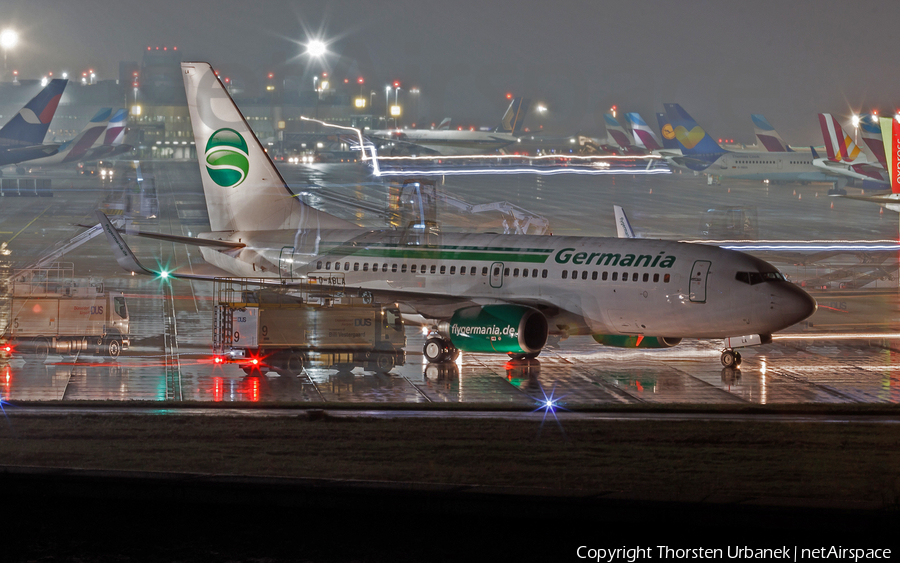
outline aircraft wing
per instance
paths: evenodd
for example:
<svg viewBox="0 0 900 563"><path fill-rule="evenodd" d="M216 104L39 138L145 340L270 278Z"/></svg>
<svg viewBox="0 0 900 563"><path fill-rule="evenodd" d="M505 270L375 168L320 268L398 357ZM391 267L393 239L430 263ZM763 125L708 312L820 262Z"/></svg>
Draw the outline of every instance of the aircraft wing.
<svg viewBox="0 0 900 563"><path fill-rule="evenodd" d="M179 243L197 246L205 246L223 249L223 250L244 248L246 244L229 241L214 240L163 234L161 233L145 232L112 227L119 233L153 239ZM76 224L76 226L87 228L92 228L96 226L92 225ZM101 211L96 212L106 217ZM104 221L101 218L101 227Z"/></svg>

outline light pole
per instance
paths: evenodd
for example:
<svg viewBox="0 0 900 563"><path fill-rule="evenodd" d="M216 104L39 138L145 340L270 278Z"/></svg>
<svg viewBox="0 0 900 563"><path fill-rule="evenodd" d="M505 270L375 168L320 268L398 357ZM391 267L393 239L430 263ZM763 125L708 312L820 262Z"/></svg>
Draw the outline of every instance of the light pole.
<svg viewBox="0 0 900 563"><path fill-rule="evenodd" d="M0 32L0 47L2 47L4 56L4 75L7 71L7 61L8 51L16 46L18 42L18 35L15 30L8 28Z"/></svg>

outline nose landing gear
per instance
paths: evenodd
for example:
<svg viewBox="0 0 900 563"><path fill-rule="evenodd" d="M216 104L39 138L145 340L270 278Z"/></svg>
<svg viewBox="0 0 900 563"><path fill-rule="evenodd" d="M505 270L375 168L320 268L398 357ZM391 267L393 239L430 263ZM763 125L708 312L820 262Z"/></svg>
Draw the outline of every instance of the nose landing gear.
<svg viewBox="0 0 900 563"><path fill-rule="evenodd" d="M721 362L724 367L729 368L735 368L740 366L742 359L741 354L737 352L732 349L727 349L722 352L721 358Z"/></svg>

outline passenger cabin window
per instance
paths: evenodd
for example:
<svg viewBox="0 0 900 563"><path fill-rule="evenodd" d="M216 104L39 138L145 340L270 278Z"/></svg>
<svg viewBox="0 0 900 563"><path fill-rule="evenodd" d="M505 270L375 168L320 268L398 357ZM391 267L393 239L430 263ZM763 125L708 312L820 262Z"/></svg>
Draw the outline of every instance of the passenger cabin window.
<svg viewBox="0 0 900 563"><path fill-rule="evenodd" d="M527 268L524 268L522 271L522 276L527 278L529 274L529 272Z"/></svg>
<svg viewBox="0 0 900 563"><path fill-rule="evenodd" d="M461 268L460 266L460 275L465 275L466 273L466 266L462 266ZM494 274L497 275L497 273ZM499 270L498 271L499 273Z"/></svg>
<svg viewBox="0 0 900 563"><path fill-rule="evenodd" d="M450 275L455 275L456 271L456 266L451 266L450 269Z"/></svg>
<svg viewBox="0 0 900 563"><path fill-rule="evenodd" d="M392 264L391 268L391 272L394 273L398 272L397 271L397 264L395 263L396 264ZM404 270L405 272L405 267Z"/></svg>
<svg viewBox="0 0 900 563"><path fill-rule="evenodd" d="M618 273L617 272L613 272L612 275L612 281L617 281L618 277Z"/></svg>
<svg viewBox="0 0 900 563"><path fill-rule="evenodd" d="M368 267L369 265L368 263L364 263L363 266L363 272L368 271Z"/></svg>
<svg viewBox="0 0 900 563"><path fill-rule="evenodd" d="M410 269L411 274L412 273L416 273L417 269L417 265L413 264Z"/></svg>
<svg viewBox="0 0 900 563"><path fill-rule="evenodd" d="M446 273L446 266L444 265L443 264L440 268L440 274L442 274L442 275Z"/></svg>
<svg viewBox="0 0 900 563"><path fill-rule="evenodd" d="M599 272L595 271L593 272L592 273L592 280L595 281L598 279L598 273Z"/></svg>
<svg viewBox="0 0 900 563"><path fill-rule="evenodd" d="M582 280L586 280L587 279L588 271L586 271L586 270L582 272Z"/></svg>
<svg viewBox="0 0 900 563"><path fill-rule="evenodd" d="M608 272L604 271L601 277L602 281L606 281L608 278Z"/></svg>
<svg viewBox="0 0 900 563"><path fill-rule="evenodd" d="M432 265L430 268L430 272L431 274L435 274L436 270L436 265Z"/></svg>
<svg viewBox="0 0 900 563"><path fill-rule="evenodd" d="M470 275L472 276L476 275L477 271L477 267L473 267L470 267ZM485 267L485 271L486 273L486 269Z"/></svg>
<svg viewBox="0 0 900 563"><path fill-rule="evenodd" d="M407 266L406 264L402 264L401 267L401 273L406 273L407 271Z"/></svg>
<svg viewBox="0 0 900 563"><path fill-rule="evenodd" d="M508 268L504 268L504 277L510 276L509 275L510 273L510 269Z"/></svg>
<svg viewBox="0 0 900 563"><path fill-rule="evenodd" d="M345 262L344 265L344 270L347 271L348 271L350 267L350 263L349 262Z"/></svg>
<svg viewBox="0 0 900 563"><path fill-rule="evenodd" d="M636 272L632 274L632 280L633 282L637 282L639 278L639 273Z"/></svg>
<svg viewBox="0 0 900 563"><path fill-rule="evenodd" d="M653 282L655 283L659 282L659 274L657 273L655 273L653 277Z"/></svg>
<svg viewBox="0 0 900 563"><path fill-rule="evenodd" d="M562 273L562 279L567 279L568 273L568 271L567 270L563 270Z"/></svg>
<svg viewBox="0 0 900 563"><path fill-rule="evenodd" d="M500 268L495 266L493 275L495 276L499 276L500 272ZM464 267L463 268L464 270Z"/></svg>
<svg viewBox="0 0 900 563"><path fill-rule="evenodd" d="M331 268L331 262L326 262L325 267L326 270L330 270Z"/></svg>
<svg viewBox="0 0 900 563"><path fill-rule="evenodd" d="M513 271L513 277L518 277L519 275L519 268L515 268Z"/></svg>
<svg viewBox="0 0 900 563"><path fill-rule="evenodd" d="M670 281L670 274L665 274L664 277L664 283L669 283Z"/></svg>
<svg viewBox="0 0 900 563"><path fill-rule="evenodd" d="M548 270L544 269L542 271L542 278L547 278L548 276Z"/></svg>
<svg viewBox="0 0 900 563"><path fill-rule="evenodd" d="M316 269L321 270L323 265L322 261L318 261L317 264Z"/></svg>
<svg viewBox="0 0 900 563"><path fill-rule="evenodd" d="M642 278L643 282L648 282L649 280L649 275L648 273L644 273Z"/></svg>

